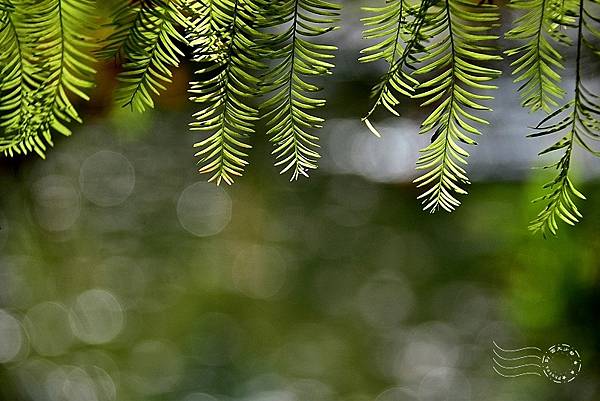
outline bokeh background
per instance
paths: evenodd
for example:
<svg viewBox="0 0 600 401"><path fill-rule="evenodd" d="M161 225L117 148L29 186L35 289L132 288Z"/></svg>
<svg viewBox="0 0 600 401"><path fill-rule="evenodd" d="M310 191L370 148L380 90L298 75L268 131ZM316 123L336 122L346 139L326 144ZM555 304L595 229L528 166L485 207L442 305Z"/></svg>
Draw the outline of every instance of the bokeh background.
<svg viewBox="0 0 600 401"><path fill-rule="evenodd" d="M272 166L268 141L259 130L246 175L230 188L213 186L196 174L192 145L199 137L186 131L193 108L186 100L186 88L193 66L183 65L155 112L139 116L111 105L115 66L101 65L93 103L82 105L86 122L69 138L59 138L45 161L33 157L0 160L0 401L477 401L600 400L600 201L599 162L577 152L576 176L588 198L581 206L586 219L575 228L562 227L559 237L545 240L527 232L527 224L539 207L531 204L549 173L531 168L544 163L535 156L545 143L525 138L528 126L540 118L522 111L508 74L500 79L501 90L493 104L492 124L473 151L469 170L475 179L463 206L453 214L421 212L412 181L418 149L428 141L415 133L426 111L407 102L401 119L378 119L384 138L375 140L359 121L368 106L368 93L379 69L355 62L361 46L359 2L345 1L344 28L329 37L341 47L335 76L326 82L328 123L322 131L323 166L308 180L291 183ZM536 375L507 379L492 371L492 340L506 348L541 347L567 342L579 350L584 367L575 381L561 386ZM598 65L589 60L589 72L598 71Z"/></svg>

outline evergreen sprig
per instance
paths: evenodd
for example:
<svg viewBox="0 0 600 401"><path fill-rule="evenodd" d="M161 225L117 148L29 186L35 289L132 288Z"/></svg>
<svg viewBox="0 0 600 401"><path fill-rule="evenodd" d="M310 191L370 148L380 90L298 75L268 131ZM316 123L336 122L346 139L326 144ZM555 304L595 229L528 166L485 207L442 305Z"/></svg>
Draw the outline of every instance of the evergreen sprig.
<svg viewBox="0 0 600 401"><path fill-rule="evenodd" d="M190 40L194 48L194 60L201 65L196 74L200 80L191 83L191 100L201 106L200 110L194 114L196 120L191 125L192 130L210 133L208 137L194 144L199 149L196 155L200 157L200 172L210 174L209 181L232 184L236 176L241 176L248 161L247 149L252 148L248 141L254 130L254 124L259 119L258 110L251 102L259 93L256 71L265 69L258 43L264 40L264 35L258 31L256 23L262 4L252 0L218 0L203 3L204 10L199 19L204 26L190 32Z"/></svg>
<svg viewBox="0 0 600 401"><path fill-rule="evenodd" d="M421 50L421 45L428 39L422 34L422 29L429 15L427 10L438 0L423 0L417 7L403 0L387 0L385 5L381 7L363 7L364 11L374 15L362 19L366 27L363 33L363 37L368 40L374 40L378 42L360 51L365 55L359 58L360 62L366 63L384 60L388 63L387 71L382 75L379 81L372 89L371 97L374 101L372 107L362 119L375 136L382 136L369 119L381 105L389 112L396 116L401 116L396 109L400 103L399 96L413 97L415 90L415 86L419 83L405 70L414 59L416 54Z"/></svg>
<svg viewBox="0 0 600 401"><path fill-rule="evenodd" d="M522 106L534 111L543 110L548 113L559 105L558 101L564 97L565 91L560 85L561 78L560 71L564 70L564 60L556 45L560 43L565 44L570 44L570 38L560 28L572 23L571 15L573 4L572 0L511 0L510 7L526 12L516 20L513 28L505 34L506 39L524 41L524 44L506 51L507 56L517 58L510 64L514 68L513 73L516 77L514 82L520 84L519 90L522 98Z"/></svg>
<svg viewBox="0 0 600 401"><path fill-rule="evenodd" d="M596 156L600 156L600 152L594 149L591 142L600 140L600 108L598 104L599 97L590 92L583 83L583 52L585 44L597 51L592 41L586 38L586 33L600 40L600 32L593 24L600 22L600 18L593 15L585 6L585 0L580 0L577 22L577 40L576 71L574 95L572 100L543 119L530 137L536 137L560 134L560 139L539 154L562 151L562 157L555 163L544 168L555 168L557 172L556 176L544 186L546 193L533 201L546 203L543 208L532 222L529 227L533 232L541 231L545 237L548 234L557 235L559 220L571 225L576 224L583 217L576 204L576 199L585 199L584 195L575 187L570 174L575 146L578 145Z"/></svg>
<svg viewBox="0 0 600 401"><path fill-rule="evenodd" d="M111 31L97 43L96 0L0 0L0 151L8 156L35 152L43 158L56 133L71 135L71 123L82 121L75 106L79 99L87 100L94 83L94 54L102 59L114 59L121 67L115 102L140 112L153 107L157 96L166 89L185 54L183 45L189 45L198 68L190 88L191 100L199 106L190 129L205 134L196 144L201 173L210 174L209 181L231 183L244 172L257 125L263 118L267 136L274 146L275 164L294 180L317 168L319 141L317 133L325 121L316 111L326 104L320 92L323 78L332 74L335 46L323 42L324 35L336 29L341 6L332 0L114 0L115 8L107 25ZM365 10L363 38L373 41L360 54L361 63L384 62L387 68L372 89L372 102L363 120L371 132L380 136L372 121L380 107L398 117L402 97L420 100L422 108L432 108L418 132L431 136L431 143L422 149L416 165L421 174L416 180L425 211L455 210L469 180L465 166L469 155L466 145L474 145L481 126L488 123L479 113L489 110L490 91L496 88L490 82L501 73L489 64L501 59L493 43L498 38L489 32L499 24L496 5L468 0L372 0ZM559 135L557 141L540 154L561 152L559 160L547 167L557 169L557 174L545 187L546 193L537 200L545 204L530 229L555 234L560 220L573 225L582 217L575 202L584 195L574 186L571 170L577 146L597 155L592 142L600 138L600 99L584 85L583 49L600 56L599 0L511 0L510 6L520 14L504 37L521 43L505 52L512 60L512 67L524 108L548 113L531 136ZM562 54L575 44L577 52L574 62L577 71L572 100L560 107L566 92L561 83L567 58Z"/></svg>
<svg viewBox="0 0 600 401"><path fill-rule="evenodd" d="M335 25L340 7L337 3L321 0L284 0L271 6L271 11L275 17L273 24L266 20L266 27L282 30L283 32L275 34L267 40L265 48L267 58L277 61L261 79L262 92L270 97L260 105L267 120L267 134L275 146L273 153L277 158L276 166L282 166L281 174L291 171L291 180L296 180L300 176L308 176L308 171L317 168L317 160L320 156L318 152L318 137L309 132L322 127L324 119L314 115L312 110L325 106L325 100L313 95L321 89L306 78L331 74L334 66L329 60L334 57L335 46L319 43L315 39L335 29Z"/></svg>
<svg viewBox="0 0 600 401"><path fill-rule="evenodd" d="M95 44L93 33L95 29L94 18L94 3L90 0L12 0L5 8L0 36L1 66L0 108L3 112L1 122L0 151L8 155L35 152L43 158L48 145L53 145L52 133L56 132L68 136L71 132L67 125L73 121L82 122L69 94L89 101L88 91L94 86L93 79L95 73L92 54Z"/></svg>
<svg viewBox="0 0 600 401"><path fill-rule="evenodd" d="M106 40L106 44L100 53L101 56L108 57L116 56L122 60L123 70L118 77L120 84L116 94L117 102L124 107L130 107L134 110L141 112L154 107L154 97L159 95L161 91L166 90L166 85L171 82L173 74L171 68L178 67L181 59L184 55L179 46L187 41L179 30L186 30L189 24L188 18L182 13L184 4L181 0L137 0L132 4L127 0L115 13L111 24L114 28L113 32Z"/></svg>
<svg viewBox="0 0 600 401"><path fill-rule="evenodd" d="M364 7L363 10L373 15L361 18L366 28L363 32L364 39L377 41L360 52L365 56L360 57L359 61L365 63L385 60L388 65L388 69L377 84L373 87L371 96L375 103L363 118L368 127L377 137L381 136L369 119L380 105L384 107L392 114L399 116L396 108L400 102L395 93L410 97L414 91L413 87L417 82L404 72L403 68L411 49L410 42L416 42L416 35L411 35L408 17L411 6L406 0L387 0L384 6L378 7ZM421 19L424 18L425 13L421 13ZM406 39L409 34L412 39Z"/></svg>
<svg viewBox="0 0 600 401"><path fill-rule="evenodd" d="M467 0L446 0L436 6L423 34L429 38L430 44L424 47L423 54L418 60L421 65L413 74L434 76L418 85L418 93L413 97L426 99L420 106L437 105L433 111L421 125L420 134L432 134L431 143L423 149L417 163L417 169L425 172L415 180L418 187L426 189L420 196L425 209L433 213L440 208L452 212L460 203L456 194L467 194L463 187L470 182L464 168L468 154L461 144L476 145L471 137L482 133L472 124L487 124L487 121L475 115L473 111L490 111L482 102L494 98L478 92L497 88L487 82L500 75L500 71L483 66L486 62L502 59L488 43L498 38L487 33L499 18L494 5L477 5Z"/></svg>

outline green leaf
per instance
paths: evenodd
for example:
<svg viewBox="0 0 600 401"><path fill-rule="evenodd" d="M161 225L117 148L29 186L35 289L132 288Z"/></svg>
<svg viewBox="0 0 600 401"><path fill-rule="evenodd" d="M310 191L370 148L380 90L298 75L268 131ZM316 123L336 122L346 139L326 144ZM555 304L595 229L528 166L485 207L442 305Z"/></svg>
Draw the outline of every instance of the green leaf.
<svg viewBox="0 0 600 401"><path fill-rule="evenodd" d="M558 230L560 221L570 225L575 225L583 217L576 204L577 199L585 199L584 195L576 188L570 176L574 147L578 145L596 156L600 156L600 152L593 149L591 143L600 140L600 108L597 104L598 97L590 92L583 84L583 68L582 51L584 47L586 32L595 35L594 31L586 28L594 22L589 13L584 6L584 2L580 0L577 22L577 44L575 90L573 100L569 102L542 120L531 137L549 136L558 134L559 138L555 143L543 150L540 154L544 154L562 151L562 155L557 162L545 167L557 169L557 173L552 180L544 185L545 193L533 201L544 203L544 207L530 224L529 229L534 232L541 232L545 237L549 234L556 235ZM559 120L553 124L549 122L554 120Z"/></svg>
<svg viewBox="0 0 600 401"><path fill-rule="evenodd" d="M267 134L274 145L273 153L277 159L276 166L281 166L281 173L291 172L291 181L301 176L308 176L308 171L317 168L318 148L318 137L310 132L322 127L324 120L314 115L312 111L325 105L325 100L314 95L320 88L308 81L307 77L330 75L334 65L329 61L334 57L331 51L336 48L316 43L317 38L335 29L339 5L328 1L302 0L285 0L271 6L274 20L280 23L273 25L283 32L269 36L264 45L265 55L276 62L261 78L262 93L269 97L262 103L261 108L266 114Z"/></svg>
<svg viewBox="0 0 600 401"><path fill-rule="evenodd" d="M57 132L63 135L71 135L69 124L75 121L82 122L69 94L88 101L88 92L94 85L94 59L92 55L95 45L92 35L95 28L95 3L90 0L13 0L10 11L4 15L0 38L0 46L3 50L0 63L1 67L0 109L3 113L0 124L3 129L0 139L0 151L9 156L35 152L43 158L48 146L53 144L52 133Z"/></svg>
<svg viewBox="0 0 600 401"><path fill-rule="evenodd" d="M102 58L116 57L123 62L123 70L118 76L120 84L116 94L117 103L124 107L130 107L136 111L141 112L154 107L154 98L171 83L172 75L171 69L179 66L180 60L184 55L179 45L187 42L178 29L187 29L189 25L188 18L182 13L185 5L181 0L139 0L132 2L123 0L123 4L114 13L111 25L114 30L104 41L104 46L99 53Z"/></svg>
<svg viewBox="0 0 600 401"><path fill-rule="evenodd" d="M507 56L516 58L511 64L515 78L514 82L520 85L518 89L521 94L522 106L532 111L543 110L549 114L558 105L558 101L564 97L565 92L560 86L561 76L558 72L564 69L563 58L560 52L555 48L558 43L569 44L571 40L562 32L561 27L574 22L571 15L577 2L572 0L511 0L510 5L514 8L526 12L515 21L513 28L504 35L508 39L524 42L524 44L506 51Z"/></svg>
<svg viewBox="0 0 600 401"><path fill-rule="evenodd" d="M194 61L200 65L196 73L199 79L191 83L191 100L200 105L200 110L194 114L195 121L191 125L191 130L208 133L208 137L194 144L198 149L200 172L210 174L209 181L232 184L236 176L241 176L248 161L247 149L251 148L248 140L254 133L255 122L259 119L258 111L252 104L252 100L259 95L257 71L265 68L261 58L261 53L257 45L266 37L256 29L256 21L264 4L249 0L214 0L200 3L196 10L194 27L190 30L188 39L194 48Z"/></svg>
<svg viewBox="0 0 600 401"><path fill-rule="evenodd" d="M483 90L493 90L495 86L484 83L497 77L501 71L485 67L483 63L501 59L486 42L496 39L486 31L495 25L499 17L493 5L478 5L462 0L446 0L431 8L421 34L430 41L423 49L417 60L418 66L413 75L427 77L416 87L417 93L412 97L425 99L420 106L437 105L421 125L420 134L432 134L431 144L422 149L416 168L424 173L414 181L423 191L420 196L424 209L433 213L439 209L451 211L461 204L456 195L467 194L464 186L470 183L464 166L469 153L463 148L463 144L476 145L471 136L482 134L473 124L487 124L487 121L475 115L470 110L490 110L481 102L493 98L477 92Z"/></svg>
<svg viewBox="0 0 600 401"><path fill-rule="evenodd" d="M418 82L405 71L405 67L409 66L409 62L421 49L421 43L427 39L422 32L422 28L428 17L428 10L437 0L422 0L420 4L414 5L404 0L387 0L385 5L381 7L367 7L363 8L367 13L374 14L362 19L366 27L363 33L365 39L377 41L376 43L362 50L363 55L358 61L368 63L383 60L387 62L388 66L386 73L382 75L378 83L373 87L371 95L373 105L363 119L369 130L377 136L380 136L370 120L377 109L381 106L394 115L399 116L397 109L400 103L399 96L412 97Z"/></svg>

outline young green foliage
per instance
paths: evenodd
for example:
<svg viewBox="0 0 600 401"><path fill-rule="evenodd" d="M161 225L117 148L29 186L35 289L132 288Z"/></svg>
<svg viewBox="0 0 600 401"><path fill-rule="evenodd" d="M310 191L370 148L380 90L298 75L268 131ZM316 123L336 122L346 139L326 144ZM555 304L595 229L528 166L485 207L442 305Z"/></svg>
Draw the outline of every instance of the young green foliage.
<svg viewBox="0 0 600 401"><path fill-rule="evenodd" d="M247 141L254 132L254 124L259 118L258 111L251 101L257 96L259 80L256 76L256 71L264 68L258 44L264 39L264 35L256 29L256 19L260 12L261 3L253 0L208 0L202 3L196 20L199 24L190 33L190 42L194 49L194 59L200 66L196 73L198 81L192 82L190 90L192 101L199 104L201 108L194 116L195 120L191 125L191 130L210 133L208 137L195 144L199 149L196 155L200 157L200 172L210 174L209 181L233 183L236 176L241 176L248 161L247 149L251 148Z"/></svg>
<svg viewBox="0 0 600 401"><path fill-rule="evenodd" d="M7 18L8 12L14 11L14 7L11 2L10 0L0 0L0 28L4 28L4 27L7 22Z"/></svg>
<svg viewBox="0 0 600 401"><path fill-rule="evenodd" d="M72 133L66 125L74 121L82 122L69 96L73 95L85 100L89 99L88 92L93 86L93 78L95 71L92 66L94 59L91 54L95 45L92 35L94 28L94 2L90 0L12 0L10 9L5 13L0 34L0 46L2 50L0 101L0 108L3 112L1 122L0 151L8 155L35 152L43 158L48 145L52 145L52 131L68 136Z"/></svg>
<svg viewBox="0 0 600 401"><path fill-rule="evenodd" d="M396 109L400 102L398 97L402 95L409 97L413 96L415 87L418 83L404 68L408 66L415 53L420 50L420 46L426 39L422 34L421 30L428 16L428 10L436 0L423 0L417 7L404 0L387 0L385 5L380 7L364 7L363 10L372 14L362 19L366 27L363 33L365 39L378 41L360 52L364 54L358 61L365 63L385 60L388 65L387 71L383 74L378 83L373 87L371 96L374 101L373 106L362 119L374 135L381 136L369 119L381 105L393 115L400 116Z"/></svg>
<svg viewBox="0 0 600 401"><path fill-rule="evenodd" d="M562 155L557 162L545 168L556 168L557 174L551 181L544 185L546 193L534 202L544 202L545 206L531 223L529 228L534 232L541 231L545 237L549 233L556 235L559 220L573 226L583 217L574 201L586 198L573 184L570 173L575 145L579 145L586 150L595 155L600 156L600 152L595 150L591 147L590 142L600 140L600 108L598 104L599 97L587 90L582 81L583 63L582 52L585 43L597 51L593 46L593 42L585 38L586 31L600 40L600 31L593 26L593 22L600 22L600 18L594 16L585 8L585 0L580 0L577 24L577 42L576 71L574 99L542 120L536 128L538 131L529 136L534 137L561 134L560 139L551 146L542 151L540 155L552 152L563 151ZM558 119L557 123L545 124Z"/></svg>
<svg viewBox="0 0 600 401"><path fill-rule="evenodd" d="M558 100L563 98L565 93L560 85L561 77L560 73L564 68L563 57L555 47L557 43L570 44L570 38L562 32L560 28L572 23L573 0L512 0L510 4L512 8L526 12L515 21L515 26L505 34L506 39L525 41L523 45L507 50L506 55L517 58L510 64L514 68L513 73L516 77L514 82L520 84L519 90L521 94L522 106L532 111L543 110L548 113L559 104Z"/></svg>
<svg viewBox="0 0 600 401"><path fill-rule="evenodd" d="M336 28L340 6L331 0L112 0L117 6L111 18L111 30L96 55L121 62L117 102L140 112L154 106L154 98L165 89L182 57L181 44L191 44L198 69L190 88L191 100L200 106L190 127L207 135L197 143L200 172L210 174L210 181L231 183L244 172L256 123L264 117L277 165L294 180L316 168L319 157L317 131L324 122L315 112L326 103L312 79L332 74L334 46L322 43L321 37ZM494 5L468 0L375 0L383 3L366 8L364 37L375 42L362 51L361 63L384 61L388 67L372 91L373 104L363 120L374 135L380 136L370 120L381 106L398 117L401 96L422 100L421 106L433 108L421 126L420 134L431 134L431 143L422 150L416 166L423 174L414 181L424 190L420 197L426 211L452 210L460 204L457 195L464 194L469 181L465 168L468 153L464 145L475 145L474 136L481 133L477 126L488 123L478 113L489 109L484 102L491 99L487 91L496 88L489 82L500 74L487 63L501 59L489 43L497 38L489 33L499 19ZM583 85L582 51L586 46L599 56L600 19L597 15L599 0L512 0L511 7L523 12L505 38L521 41L522 45L508 50L524 107L549 113L532 136L560 135L558 141L540 153L561 152L560 160L548 167L557 168L557 175L545 187L546 193L537 200L546 204L529 228L555 235L560 220L572 225L582 218L575 201L584 196L573 186L570 170L577 145L595 154L591 142L600 139L600 100ZM69 123L81 120L73 102L78 98L86 100L94 78L93 60L96 5L95 0L0 0L0 151L7 155L35 152L43 157L55 131L69 136ZM565 92L560 83L564 61L558 46L573 46L573 37L577 38L576 79L573 100L554 112Z"/></svg>
<svg viewBox="0 0 600 401"><path fill-rule="evenodd" d="M121 61L124 56L124 46L132 34L134 25L141 11L142 1L132 2L128 0L120 0L116 3L116 7L110 15L110 22L104 25L104 27L110 29L110 33L101 41L102 47L95 53L100 60L109 60L113 59Z"/></svg>
<svg viewBox="0 0 600 401"><path fill-rule="evenodd" d="M112 22L113 32L107 37L103 48L98 54L104 58L116 57L122 60L123 70L118 77L120 84L116 94L116 100L122 107L130 107L134 110L141 112L154 107L153 97L159 95L171 81L173 75L171 69L179 66L180 60L185 54L179 49L179 44L187 42L178 29L186 29L189 23L182 11L183 5L182 0L137 0L132 3L128 0L123 0L123 4L119 7L113 15Z"/></svg>
<svg viewBox="0 0 600 401"><path fill-rule="evenodd" d="M404 72L403 67L410 49L408 45L404 46L404 36L408 35L408 9L412 6L403 0L386 0L386 5L378 7L364 7L363 10L374 15L362 18L366 28L363 32L364 39L378 41L360 52L366 55L359 58L359 62L372 62L384 60L389 64L386 72L372 90L371 97L375 100L372 107L363 119L367 126L377 137L381 136L369 119L380 105L384 106L393 115L400 116L395 109L399 103L396 93L411 97L415 83L409 75ZM410 81L409 85L406 81Z"/></svg>
<svg viewBox="0 0 600 401"><path fill-rule="evenodd" d="M336 50L335 46L318 43L315 39L333 30L340 6L332 2L321 0L284 0L271 5L274 23L265 22L265 28L275 28L284 31L275 34L267 40L265 48L267 57L277 61L260 79L264 94L271 96L261 106L267 120L267 134L276 147L273 152L277 160L275 165L282 167L281 174L291 171L291 180L296 180L300 176L308 176L308 171L317 168L318 148L318 137L309 131L322 127L323 119L314 115L313 110L325 105L325 100L312 95L321 89L305 78L331 74L334 65L328 61L334 57L332 52Z"/></svg>
<svg viewBox="0 0 600 401"><path fill-rule="evenodd" d="M431 144L421 150L421 155L417 162L417 169L425 172L415 180L418 187L426 189L419 197L422 201L425 210L434 212L440 208L452 212L460 203L455 194L465 194L464 185L470 183L465 170L461 165L466 163L467 152L460 144L475 145L475 141L470 136L482 134L473 124L487 124L487 121L473 114L472 110L483 111L491 110L481 103L493 97L485 95L476 92L495 89L495 86L486 83L499 75L500 71L483 66L487 62L501 59L494 53L495 49L485 43L498 37L486 33L499 18L494 5L477 5L467 0L445 0L433 8L431 18L423 29L423 33L430 41L417 61L422 65L413 73L417 75L435 75L417 86L419 92L413 97L427 99L420 106L437 105L433 111L421 125L420 134L432 133Z"/></svg>

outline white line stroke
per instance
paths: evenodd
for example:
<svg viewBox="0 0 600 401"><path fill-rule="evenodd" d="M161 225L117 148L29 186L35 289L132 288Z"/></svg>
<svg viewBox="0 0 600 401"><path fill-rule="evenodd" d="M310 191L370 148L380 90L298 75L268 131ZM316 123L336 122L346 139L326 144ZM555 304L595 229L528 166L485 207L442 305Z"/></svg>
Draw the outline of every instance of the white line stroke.
<svg viewBox="0 0 600 401"><path fill-rule="evenodd" d="M494 349L492 349L493 353L499 358L506 361L513 361L530 358L534 358L541 359L541 356L535 355L527 355L518 357L514 357L508 358L510 357L505 357L501 355Z"/></svg>
<svg viewBox="0 0 600 401"><path fill-rule="evenodd" d="M540 373L536 372L525 372L517 374L511 375L506 375L497 370L495 366L493 366L493 370L498 374L503 377L508 378L513 378L528 375L533 375L542 376Z"/></svg>
<svg viewBox="0 0 600 401"><path fill-rule="evenodd" d="M541 368L541 365L537 364L526 364L510 367L512 366L505 366L500 363L494 358L492 358L495 365L496 365L504 369L512 370L527 367L534 367Z"/></svg>
<svg viewBox="0 0 600 401"><path fill-rule="evenodd" d="M543 350L537 347L526 347L518 349L510 350L512 349L504 349L501 347L493 340L493 345L503 352L511 353L524 351L527 350L535 350L541 352Z"/></svg>

